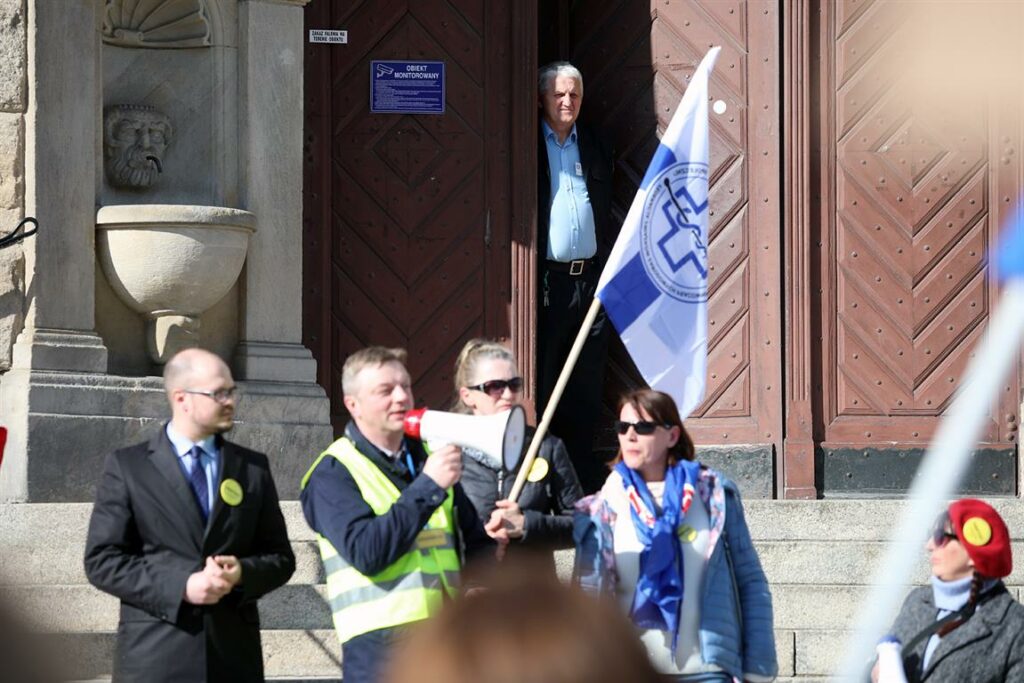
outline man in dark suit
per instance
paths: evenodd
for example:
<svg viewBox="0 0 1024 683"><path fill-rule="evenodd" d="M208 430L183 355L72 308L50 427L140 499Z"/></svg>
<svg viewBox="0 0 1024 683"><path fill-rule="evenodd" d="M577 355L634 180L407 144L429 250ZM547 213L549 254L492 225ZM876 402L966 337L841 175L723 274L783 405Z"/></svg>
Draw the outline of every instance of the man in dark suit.
<svg viewBox="0 0 1024 683"><path fill-rule="evenodd" d="M621 226L611 215L612 153L595 130L576 122L583 102L583 79L578 69L567 62L555 62L540 69L538 103L541 113L538 154L538 224L539 286L538 391L538 414L542 414L592 302L599 275ZM602 309L592 327L552 421L550 431L564 441L585 492L592 493L602 485L607 473L604 463L593 456L593 439L600 416L610 323Z"/></svg>
<svg viewBox="0 0 1024 683"><path fill-rule="evenodd" d="M229 370L220 358L199 348L180 352L165 365L164 381L173 417L146 442L116 451L107 459L89 526L84 562L87 577L94 586L121 599L113 675L114 681L263 681L263 671L257 599L288 581L296 564L266 456L230 443L221 436L232 427L237 390Z"/></svg>

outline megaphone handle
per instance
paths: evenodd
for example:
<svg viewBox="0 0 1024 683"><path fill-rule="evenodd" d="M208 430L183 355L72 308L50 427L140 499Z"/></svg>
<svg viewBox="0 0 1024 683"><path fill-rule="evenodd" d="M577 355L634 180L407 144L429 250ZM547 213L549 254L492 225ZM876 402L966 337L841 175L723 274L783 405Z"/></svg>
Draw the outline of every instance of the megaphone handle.
<svg viewBox="0 0 1024 683"><path fill-rule="evenodd" d="M600 310L601 303L595 296L575 340L547 404L541 421L534 435L529 448L521 463L515 482L507 499L514 503L521 493L534 460L540 448L540 444L547 432L556 409L559 402L594 322Z"/></svg>

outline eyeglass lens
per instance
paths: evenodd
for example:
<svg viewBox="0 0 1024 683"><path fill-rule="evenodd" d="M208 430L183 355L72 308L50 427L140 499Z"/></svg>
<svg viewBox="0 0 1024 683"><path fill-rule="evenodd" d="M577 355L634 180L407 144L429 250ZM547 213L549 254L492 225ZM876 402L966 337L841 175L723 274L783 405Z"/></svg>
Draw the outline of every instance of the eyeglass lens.
<svg viewBox="0 0 1024 683"><path fill-rule="evenodd" d="M521 377L515 377L508 380L493 380L482 383L470 388L475 388L484 392L490 395L500 396L504 392L506 388L510 389L513 393L518 392L522 389L523 381Z"/></svg>
<svg viewBox="0 0 1024 683"><path fill-rule="evenodd" d="M237 387L230 387L212 392L212 398L219 402L225 402L237 396Z"/></svg>
<svg viewBox="0 0 1024 683"><path fill-rule="evenodd" d="M948 512L943 512L937 519L932 530L932 542L937 547L942 547L952 539L957 538L955 534L946 530L947 525L950 523Z"/></svg>
<svg viewBox="0 0 1024 683"><path fill-rule="evenodd" d="M648 421L626 422L619 419L616 423L616 429L619 435L625 435L628 431L630 427L633 427L638 435L649 435L653 434L658 426L656 422Z"/></svg>

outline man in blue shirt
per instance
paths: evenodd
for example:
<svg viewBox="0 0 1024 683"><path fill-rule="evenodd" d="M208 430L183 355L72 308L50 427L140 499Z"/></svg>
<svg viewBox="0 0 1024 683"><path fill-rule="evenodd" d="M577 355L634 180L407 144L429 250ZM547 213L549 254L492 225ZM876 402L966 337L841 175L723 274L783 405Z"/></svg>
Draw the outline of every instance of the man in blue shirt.
<svg viewBox="0 0 1024 683"><path fill-rule="evenodd" d="M538 414L542 413L592 301L599 275L621 225L611 216L612 153L594 130L577 122L583 99L583 79L578 69L567 62L555 62L540 69L538 105L541 111L538 156L538 210L539 298L538 379ZM593 455L593 438L600 415L609 329L609 324L603 309L594 323L552 421L551 432L564 440L586 494L601 487L607 473L602 460Z"/></svg>

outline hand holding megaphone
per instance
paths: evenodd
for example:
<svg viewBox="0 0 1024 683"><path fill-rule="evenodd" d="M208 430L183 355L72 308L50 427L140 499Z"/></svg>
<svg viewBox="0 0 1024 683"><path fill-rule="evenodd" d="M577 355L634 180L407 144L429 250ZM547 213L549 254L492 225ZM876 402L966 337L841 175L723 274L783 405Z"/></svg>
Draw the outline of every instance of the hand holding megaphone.
<svg viewBox="0 0 1024 683"><path fill-rule="evenodd" d="M462 471L462 458L461 449L453 444L447 444L436 451L432 452L424 464L423 473L432 479L437 485L443 489L449 488L459 481Z"/></svg>

